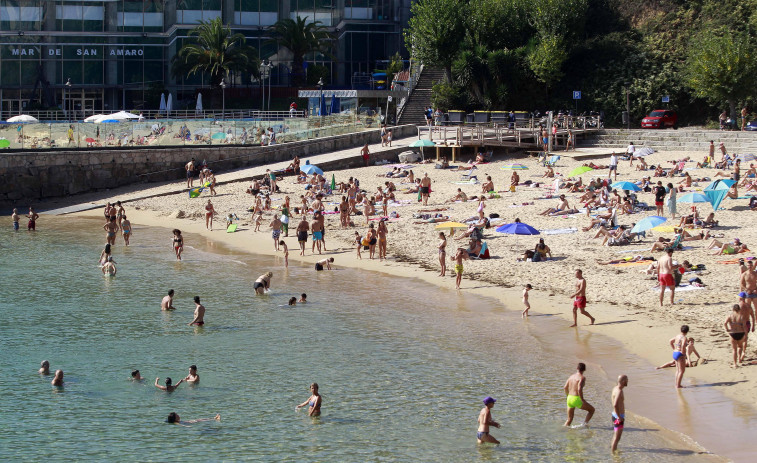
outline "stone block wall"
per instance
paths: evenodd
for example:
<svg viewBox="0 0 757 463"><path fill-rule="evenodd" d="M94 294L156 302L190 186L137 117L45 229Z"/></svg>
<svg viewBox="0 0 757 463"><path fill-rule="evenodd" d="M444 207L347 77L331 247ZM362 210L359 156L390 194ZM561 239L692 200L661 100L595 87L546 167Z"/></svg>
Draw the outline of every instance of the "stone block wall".
<svg viewBox="0 0 757 463"><path fill-rule="evenodd" d="M198 161L206 160L213 170L223 171L290 160L295 154L301 157L353 148L362 147L365 143L374 144L380 140L379 129L270 146L190 145L175 147L132 147L105 149L57 150L13 152L0 153L0 205L64 196L139 183L175 180L184 178L184 164L194 157ZM394 127L393 132L395 139L418 134L414 125Z"/></svg>

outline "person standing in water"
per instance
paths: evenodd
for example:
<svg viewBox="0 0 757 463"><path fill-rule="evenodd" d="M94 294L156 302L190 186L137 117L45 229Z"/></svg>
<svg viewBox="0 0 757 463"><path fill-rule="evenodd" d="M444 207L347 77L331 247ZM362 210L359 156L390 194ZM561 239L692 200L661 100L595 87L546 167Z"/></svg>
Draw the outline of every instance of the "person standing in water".
<svg viewBox="0 0 757 463"><path fill-rule="evenodd" d="M180 229L174 229L173 232L173 241L172 241L176 256L177 260L181 262L181 256L183 249L183 238Z"/></svg>
<svg viewBox="0 0 757 463"><path fill-rule="evenodd" d="M161 303L161 310L164 311L175 310L175 308L172 304L174 294L174 290L170 289L167 294L162 300Z"/></svg>
<svg viewBox="0 0 757 463"><path fill-rule="evenodd" d="M575 292L570 296L573 301L573 323L570 327L577 327L577 312L580 308L580 312L591 319L591 324L593 325L596 319L590 315L585 309L586 305L586 281L583 277L581 269L576 269L575 274L576 279Z"/></svg>
<svg viewBox="0 0 757 463"><path fill-rule="evenodd" d="M689 330L688 325L682 325L679 334L670 340L669 343L673 351L672 357L676 364L676 369L675 388L682 388L681 382L686 368L686 357L684 350L688 343L687 334Z"/></svg>
<svg viewBox="0 0 757 463"><path fill-rule="evenodd" d="M103 275L110 276L116 276L117 272L117 269L113 260L113 256L109 257L108 256L108 260L101 268Z"/></svg>
<svg viewBox="0 0 757 463"><path fill-rule="evenodd" d="M284 240L280 240L279 243L280 248L283 252L285 261L285 268L288 268L288 254L289 256L288 248Z"/></svg>
<svg viewBox="0 0 757 463"><path fill-rule="evenodd" d="M45 360L41 362L41 366L39 370L38 371L39 374L44 375L49 375L50 373L50 369L49 371L50 366L49 361Z"/></svg>
<svg viewBox="0 0 757 463"><path fill-rule="evenodd" d="M449 259L455 261L456 283L456 289L460 290L460 285L464 269L462 261L469 258L469 254L466 250L462 248L458 248L457 253Z"/></svg>
<svg viewBox="0 0 757 463"><path fill-rule="evenodd" d="M11 218L12 218L13 226L13 230L18 231L19 230L19 226L20 216L19 216L17 208L14 208L13 211Z"/></svg>
<svg viewBox="0 0 757 463"><path fill-rule="evenodd" d="M58 387L62 387L64 384L64 375L63 370L59 369L55 371L54 379L51 382L52 385Z"/></svg>
<svg viewBox="0 0 757 463"><path fill-rule="evenodd" d="M123 215L121 225L123 239L126 246L130 246L129 245L130 238L132 234L132 229L131 224L126 215Z"/></svg>
<svg viewBox="0 0 757 463"><path fill-rule="evenodd" d="M528 316L528 312L530 309L529 296L529 292L532 288L531 284L526 284L523 291L522 300L525 307L524 311L522 313L522 318L524 318Z"/></svg>
<svg viewBox="0 0 757 463"><path fill-rule="evenodd" d="M184 380L185 379L181 379L176 385L172 385L172 380L169 376L165 380L165 386L159 385L159 376L155 381L155 387L159 389L170 393L177 389Z"/></svg>
<svg viewBox="0 0 757 463"><path fill-rule="evenodd" d="M307 220L306 213L303 212L302 218L296 229L297 236L298 242L300 249L300 255L303 256L305 255L305 248L308 236L308 231L310 230L310 226Z"/></svg>
<svg viewBox="0 0 757 463"><path fill-rule="evenodd" d="M488 443L499 444L500 442L489 434L490 426L498 428L501 426L498 423L492 419L491 410L496 402L496 399L487 396L483 401L485 407L480 412L478 417L477 440L478 444Z"/></svg>
<svg viewBox="0 0 757 463"><path fill-rule="evenodd" d="M197 372L197 366L192 364L189 368L189 374L184 378L184 382L191 383L189 384L195 385L199 384L200 378Z"/></svg>
<svg viewBox="0 0 757 463"><path fill-rule="evenodd" d="M318 391L319 387L317 383L312 383L310 386L311 396L306 401L301 404L297 405L296 410L298 410L304 406L308 406L308 415L313 417L320 416L321 410L322 398Z"/></svg>
<svg viewBox="0 0 757 463"><path fill-rule="evenodd" d="M583 396L583 390L586 380L584 374L586 367L584 363L578 363L577 368L577 372L569 377L564 386L564 391L567 397L567 419L564 426L570 426L573 420L575 409L579 408L588 412L585 420L583 424L587 425L595 412L595 408L586 401Z"/></svg>
<svg viewBox="0 0 757 463"><path fill-rule="evenodd" d="M116 234L119 229L115 218L110 218L108 222L102 227L106 232L106 242L111 245L115 245Z"/></svg>
<svg viewBox="0 0 757 463"><path fill-rule="evenodd" d="M263 295L270 287L270 281L273 275L272 271L266 273L257 278L253 285L253 289L257 295Z"/></svg>
<svg viewBox="0 0 757 463"><path fill-rule="evenodd" d="M623 389L628 385L628 378L625 374L618 377L617 385L612 389L611 399L613 408L612 415L612 419L614 431L611 447L611 451L615 452L623 431L625 414L624 397Z"/></svg>
<svg viewBox="0 0 757 463"><path fill-rule="evenodd" d="M28 225L27 229L29 230L36 231L36 222L40 215L36 213L32 207L29 208L29 212L27 215L28 221Z"/></svg>
<svg viewBox="0 0 757 463"><path fill-rule="evenodd" d="M187 325L191 325L202 326L205 324L204 321L205 308L200 302L200 297L195 295L194 300L196 307L194 313L194 320Z"/></svg>

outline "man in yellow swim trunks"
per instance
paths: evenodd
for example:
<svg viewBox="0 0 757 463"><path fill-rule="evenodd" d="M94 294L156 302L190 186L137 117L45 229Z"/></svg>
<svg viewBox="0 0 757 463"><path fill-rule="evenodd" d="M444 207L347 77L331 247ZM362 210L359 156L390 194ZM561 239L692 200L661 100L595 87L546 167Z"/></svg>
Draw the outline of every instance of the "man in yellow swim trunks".
<svg viewBox="0 0 757 463"><path fill-rule="evenodd" d="M577 368L577 372L569 377L564 386L564 390L567 397L567 419L564 426L570 426L574 416L575 409L579 408L588 412L585 420L583 424L587 426L595 411L594 407L584 400L583 395L583 389L586 379L583 374L586 368L585 363L578 363Z"/></svg>

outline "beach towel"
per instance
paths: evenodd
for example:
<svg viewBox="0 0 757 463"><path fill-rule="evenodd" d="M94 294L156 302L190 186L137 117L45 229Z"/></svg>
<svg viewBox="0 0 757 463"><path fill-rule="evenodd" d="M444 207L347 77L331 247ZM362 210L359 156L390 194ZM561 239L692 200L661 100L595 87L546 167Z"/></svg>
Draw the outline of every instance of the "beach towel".
<svg viewBox="0 0 757 463"><path fill-rule="evenodd" d="M374 217L369 219L371 221L379 221L383 219L384 219L389 222L397 222L401 220L400 218L396 218L380 217Z"/></svg>
<svg viewBox="0 0 757 463"><path fill-rule="evenodd" d="M614 252L614 254L630 254L642 252L647 252L649 251L649 247L645 248L643 248L628 250L626 249Z"/></svg>
<svg viewBox="0 0 757 463"><path fill-rule="evenodd" d="M717 262L717 263L722 264L738 264L741 258L735 258L726 260L718 261ZM752 260L756 258L752 257L746 257L742 259L748 260Z"/></svg>
<svg viewBox="0 0 757 463"><path fill-rule="evenodd" d="M676 227L672 225L662 225L652 228L652 230L661 233L672 233Z"/></svg>
<svg viewBox="0 0 757 463"><path fill-rule="evenodd" d="M559 228L561 229L558 229L542 230L540 234L549 235L570 234L578 232L576 228Z"/></svg>
<svg viewBox="0 0 757 463"><path fill-rule="evenodd" d="M675 290L676 293L688 291L701 290L707 289L705 287L701 287L695 286L688 284L680 284L682 285L676 287ZM655 287L650 289L654 290L652 291L660 292L661 287Z"/></svg>
<svg viewBox="0 0 757 463"><path fill-rule="evenodd" d="M654 261L639 261L635 262L626 262L615 264L609 264L615 267L627 267L631 266L648 265L652 263Z"/></svg>
<svg viewBox="0 0 757 463"><path fill-rule="evenodd" d="M468 181L458 181L450 182L451 184L464 185L475 185L479 183L477 179L472 179Z"/></svg>

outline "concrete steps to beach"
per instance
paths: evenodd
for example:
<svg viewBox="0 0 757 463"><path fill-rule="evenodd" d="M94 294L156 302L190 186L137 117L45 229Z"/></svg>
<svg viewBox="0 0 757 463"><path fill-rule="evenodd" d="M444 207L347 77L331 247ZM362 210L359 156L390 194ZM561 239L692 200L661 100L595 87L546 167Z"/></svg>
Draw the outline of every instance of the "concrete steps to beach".
<svg viewBox="0 0 757 463"><path fill-rule="evenodd" d="M421 125L426 125L424 113L425 109L431 104L432 86L444 79L444 73L443 69L435 68L424 66L418 82L412 92L409 96L402 113L398 121L398 125L410 124Z"/></svg>
<svg viewBox="0 0 757 463"><path fill-rule="evenodd" d="M625 149L631 141L638 147L647 147L662 151L708 151L711 139L717 145L722 142L729 153L757 153L757 132L725 131L697 129L663 130L638 130L616 129L605 129L588 138L585 140L590 146L614 149Z"/></svg>

